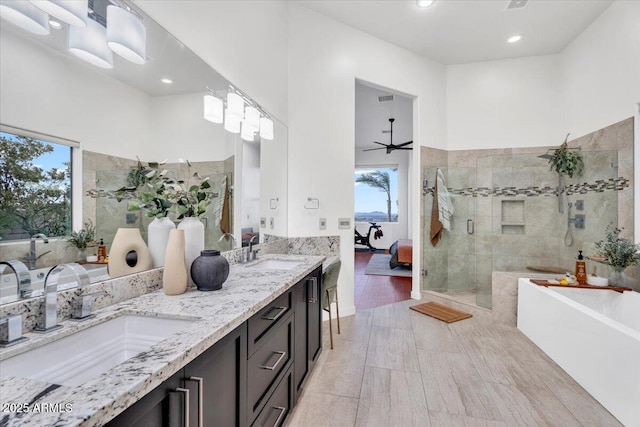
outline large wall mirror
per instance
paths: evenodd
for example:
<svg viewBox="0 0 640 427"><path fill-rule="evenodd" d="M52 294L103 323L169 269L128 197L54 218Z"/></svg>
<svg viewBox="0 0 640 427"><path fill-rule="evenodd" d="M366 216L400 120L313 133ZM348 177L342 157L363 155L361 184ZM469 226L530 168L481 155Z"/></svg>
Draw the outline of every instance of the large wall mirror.
<svg viewBox="0 0 640 427"><path fill-rule="evenodd" d="M77 249L68 245L68 234L90 222L95 228L97 241L103 240L108 248L118 228L139 228L144 238L150 220L143 211L129 211L127 198L132 194L118 194L116 190L133 185L138 167L153 162L165 162L162 167L182 178L194 173L208 177L213 201L201 219L205 226L205 248L226 251L239 247L253 237L254 243L287 236L287 128L276 118L261 109L274 123L273 140L261 139L258 132L250 142L226 130L224 126L203 119L204 97L207 93L223 99L234 86L143 12L135 9L146 29L146 63L138 65L113 54L113 69L99 68L71 54L68 49L69 26L63 23L58 30L51 25L49 35L36 35L3 20L0 29L0 130L4 145L36 141L71 151L70 159L59 165L68 166L71 177L69 184L56 184L61 198L71 198L71 216L59 215L59 224L45 230L34 221L7 224L8 203L2 206L5 224L0 217L0 261L20 260L31 268L33 296L41 294L43 276L50 267L60 263L80 261ZM0 304L18 299L13 271L0 265ZM223 238L219 216L225 185L229 192L229 199L224 205L230 215L230 229L236 240ZM109 0L89 0L89 20L103 23ZM94 281L109 278L103 265L86 264ZM28 163L35 168L46 168L47 164L34 154ZM31 212L40 212L39 206L31 206ZM89 255L98 250L93 246L88 249ZM45 237L33 238L41 232Z"/></svg>

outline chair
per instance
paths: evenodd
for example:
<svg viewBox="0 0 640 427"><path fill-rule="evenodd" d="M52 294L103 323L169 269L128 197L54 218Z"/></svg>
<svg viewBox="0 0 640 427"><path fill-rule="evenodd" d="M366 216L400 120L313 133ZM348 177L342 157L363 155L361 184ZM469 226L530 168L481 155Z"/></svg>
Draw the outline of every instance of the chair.
<svg viewBox="0 0 640 427"><path fill-rule="evenodd" d="M329 313L329 320L330 340L331 344L330 348L333 349L333 337L331 313L331 304L336 303L336 309L338 330L338 334L340 334L340 323L337 284L339 274L341 266L341 261L339 260L332 264L331 264L323 274L322 291L322 308Z"/></svg>

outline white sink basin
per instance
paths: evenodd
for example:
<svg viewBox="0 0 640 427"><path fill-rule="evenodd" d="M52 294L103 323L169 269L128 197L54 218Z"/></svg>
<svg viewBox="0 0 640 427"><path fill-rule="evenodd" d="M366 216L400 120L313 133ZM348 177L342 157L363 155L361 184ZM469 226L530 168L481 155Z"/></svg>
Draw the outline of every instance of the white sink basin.
<svg viewBox="0 0 640 427"><path fill-rule="evenodd" d="M300 265L301 263L300 261L292 260L276 260L270 259L261 261L253 266L254 268L263 269L286 270L290 270Z"/></svg>
<svg viewBox="0 0 640 427"><path fill-rule="evenodd" d="M183 330L191 324L192 320L173 319L131 315L123 315L33 349L0 362L0 375L32 379L67 386L78 386L146 350L176 332Z"/></svg>

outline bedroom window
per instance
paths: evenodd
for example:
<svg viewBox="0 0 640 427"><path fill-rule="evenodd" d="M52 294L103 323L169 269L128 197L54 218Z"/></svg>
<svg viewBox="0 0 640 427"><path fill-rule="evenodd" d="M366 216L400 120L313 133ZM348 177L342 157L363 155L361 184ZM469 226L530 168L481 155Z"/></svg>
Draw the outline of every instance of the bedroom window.
<svg viewBox="0 0 640 427"><path fill-rule="evenodd" d="M368 167L356 168L354 174L355 196L355 222L398 222L398 166L387 166L385 167Z"/></svg>

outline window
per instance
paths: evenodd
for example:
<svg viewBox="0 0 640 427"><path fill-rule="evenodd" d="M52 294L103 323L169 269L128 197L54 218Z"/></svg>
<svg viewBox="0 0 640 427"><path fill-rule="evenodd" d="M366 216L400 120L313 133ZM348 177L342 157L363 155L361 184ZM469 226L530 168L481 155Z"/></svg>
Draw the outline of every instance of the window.
<svg viewBox="0 0 640 427"><path fill-rule="evenodd" d="M0 241L29 239L34 234L43 233L49 237L64 236L71 232L71 147L26 136L0 131Z"/></svg>
<svg viewBox="0 0 640 427"><path fill-rule="evenodd" d="M380 167L356 168L354 173L355 195L355 222L361 222L369 221L372 222L398 222L398 168L397 167Z"/></svg>

